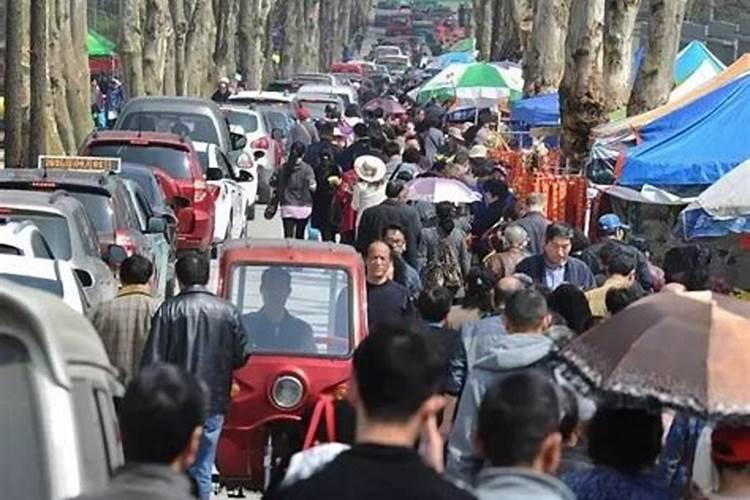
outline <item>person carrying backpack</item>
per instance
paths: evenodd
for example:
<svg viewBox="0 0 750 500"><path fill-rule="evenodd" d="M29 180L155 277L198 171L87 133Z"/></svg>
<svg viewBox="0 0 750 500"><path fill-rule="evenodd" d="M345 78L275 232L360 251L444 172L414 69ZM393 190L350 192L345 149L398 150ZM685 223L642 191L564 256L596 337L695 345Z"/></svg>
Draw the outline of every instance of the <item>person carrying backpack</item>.
<svg viewBox="0 0 750 500"><path fill-rule="evenodd" d="M437 227L423 228L420 238L418 256L418 270L421 274L425 289L441 286L451 289L454 293L463 288L464 282L469 270L471 257L466 244L466 233L454 222L455 208L450 202L440 202L436 206Z"/></svg>

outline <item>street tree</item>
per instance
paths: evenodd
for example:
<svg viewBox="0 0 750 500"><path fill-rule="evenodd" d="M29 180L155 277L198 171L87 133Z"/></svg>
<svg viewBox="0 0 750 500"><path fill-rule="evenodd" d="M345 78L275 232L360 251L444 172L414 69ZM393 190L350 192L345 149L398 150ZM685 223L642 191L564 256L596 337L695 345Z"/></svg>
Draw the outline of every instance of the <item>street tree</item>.
<svg viewBox="0 0 750 500"><path fill-rule="evenodd" d="M591 130L605 121L603 77L603 53L605 10L605 0L573 0L571 7L570 24L566 44L567 55L564 75L560 89L560 95L562 122L562 150L569 167L578 171L584 166L591 143Z"/></svg>
<svg viewBox="0 0 750 500"><path fill-rule="evenodd" d="M605 17L604 54L604 70L605 110L609 113L626 107L630 94L631 88L633 34L637 15L641 4L641 0L607 0Z"/></svg>
<svg viewBox="0 0 750 500"><path fill-rule="evenodd" d="M667 102L673 86L673 67L678 51L681 34L681 30L686 8L686 0L650 0L650 12L647 45L643 62L635 82L627 108L628 115L634 115L647 111Z"/></svg>
<svg viewBox="0 0 750 500"><path fill-rule="evenodd" d="M568 22L570 14L570 0L545 0L534 2L533 25L531 38L525 52L523 61L524 95L531 96L557 91L565 68L565 42L568 31Z"/></svg>

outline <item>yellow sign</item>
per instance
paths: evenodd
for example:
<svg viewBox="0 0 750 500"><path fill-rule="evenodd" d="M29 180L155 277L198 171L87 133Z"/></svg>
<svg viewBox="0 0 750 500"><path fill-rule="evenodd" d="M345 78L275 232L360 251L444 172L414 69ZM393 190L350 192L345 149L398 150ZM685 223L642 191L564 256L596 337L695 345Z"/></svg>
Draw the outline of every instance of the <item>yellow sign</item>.
<svg viewBox="0 0 750 500"><path fill-rule="evenodd" d="M40 155L38 161L38 168L52 170L66 170L111 173L119 173L121 169L121 158L95 157L71 156L52 156Z"/></svg>

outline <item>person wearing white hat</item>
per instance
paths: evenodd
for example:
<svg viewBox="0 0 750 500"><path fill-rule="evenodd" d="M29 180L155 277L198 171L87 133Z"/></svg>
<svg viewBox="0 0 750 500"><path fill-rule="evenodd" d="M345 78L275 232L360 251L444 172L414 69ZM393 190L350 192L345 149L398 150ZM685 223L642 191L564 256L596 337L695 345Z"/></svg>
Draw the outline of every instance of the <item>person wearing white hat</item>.
<svg viewBox="0 0 750 500"><path fill-rule="evenodd" d="M230 80L226 77L222 77L218 83L218 87L211 97L211 100L218 103L226 103L231 95L231 89L229 88Z"/></svg>
<svg viewBox="0 0 750 500"><path fill-rule="evenodd" d="M354 163L354 169L358 177L358 182L355 184L352 199L352 207L357 213L357 228L359 225L362 214L366 209L381 204L386 198L386 186L387 182L386 173L387 171L385 163L378 157L370 155L364 155L356 159Z"/></svg>

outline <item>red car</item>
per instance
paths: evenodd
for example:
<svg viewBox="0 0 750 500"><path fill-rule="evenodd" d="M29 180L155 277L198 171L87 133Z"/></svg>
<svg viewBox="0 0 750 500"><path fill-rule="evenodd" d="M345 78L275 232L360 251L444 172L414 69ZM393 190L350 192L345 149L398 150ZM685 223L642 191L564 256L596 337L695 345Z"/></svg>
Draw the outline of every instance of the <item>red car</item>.
<svg viewBox="0 0 750 500"><path fill-rule="evenodd" d="M246 365L233 374L236 386L220 439L216 461L221 483L231 488L263 489L267 484L274 466L300 449L305 431L303 419L322 398L343 399L347 393L353 351L366 335L366 287L363 261L351 246L295 240L251 240L230 242L224 247L220 262L219 294L237 306L254 351Z"/></svg>
<svg viewBox="0 0 750 500"><path fill-rule="evenodd" d="M190 140L174 134L151 132L121 131L96 131L86 139L80 151L83 156L117 157L127 162L145 165L164 172L175 181L162 184L168 197L172 198L178 220L178 231L177 245L178 251L195 250L206 252L210 250L213 239L215 203L196 152Z"/></svg>

